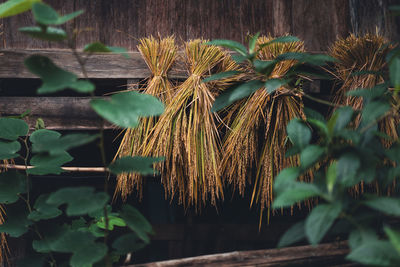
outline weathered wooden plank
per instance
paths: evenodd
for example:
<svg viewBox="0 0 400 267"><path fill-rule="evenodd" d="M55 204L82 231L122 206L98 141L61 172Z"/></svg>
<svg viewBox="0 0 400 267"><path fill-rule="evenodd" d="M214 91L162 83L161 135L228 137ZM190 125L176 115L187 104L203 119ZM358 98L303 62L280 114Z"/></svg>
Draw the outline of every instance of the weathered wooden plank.
<svg viewBox="0 0 400 267"><path fill-rule="evenodd" d="M304 40L307 51L308 50L326 51L329 46L335 41L337 37L343 37L347 35L349 31L348 26L348 1L344 0L326 0L317 5L315 0L292 0L292 16L293 34Z"/></svg>
<svg viewBox="0 0 400 267"><path fill-rule="evenodd" d="M357 266L359 265L347 263L344 259L345 255L349 252L347 245L344 243L340 244L336 243L329 243L327 244L322 244L316 247L312 246L302 246L277 249L272 249L249 251L238 251L227 253L218 254L195 257L143 264L131 265L129 267L167 267L172 266L176 267L183 266L295 266L335 266L345 264L348 266Z"/></svg>
<svg viewBox="0 0 400 267"><path fill-rule="evenodd" d="M273 31L272 31L275 36L280 36L288 33L292 33L292 1L273 0Z"/></svg>
<svg viewBox="0 0 400 267"><path fill-rule="evenodd" d="M86 67L89 78L111 78L116 79L121 78L126 79L144 78L148 77L150 73L145 63L138 52L129 52L130 58L128 59L119 54L104 53L94 54L90 56L86 63ZM81 68L71 52L68 50L24 50L0 50L0 78L35 78L36 76L29 72L25 67L23 63L24 59L33 54L40 54L51 58L55 63L57 65L82 77L82 73ZM173 78L185 77L185 75L182 71L172 70L169 75Z"/></svg>
<svg viewBox="0 0 400 267"><path fill-rule="evenodd" d="M42 118L45 122L46 128L50 129L65 130L63 129L74 130L95 130L101 128L104 122L90 107L89 103L92 98L88 97L0 97L0 116L17 116L30 109L30 113L29 117L25 118L31 129L35 127L35 123L38 118ZM108 123L103 126L106 128L112 128L112 126Z"/></svg>

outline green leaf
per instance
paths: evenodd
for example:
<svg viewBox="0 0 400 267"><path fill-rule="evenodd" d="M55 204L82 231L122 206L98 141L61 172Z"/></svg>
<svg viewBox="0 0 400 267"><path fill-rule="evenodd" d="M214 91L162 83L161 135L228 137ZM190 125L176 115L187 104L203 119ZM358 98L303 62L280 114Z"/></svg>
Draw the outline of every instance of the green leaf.
<svg viewBox="0 0 400 267"><path fill-rule="evenodd" d="M266 81L264 85L268 93L272 93L281 87L287 84L288 82L288 81L284 79L280 79L274 78Z"/></svg>
<svg viewBox="0 0 400 267"><path fill-rule="evenodd" d="M351 153L346 153L340 157L338 161L336 166L337 176L338 182L346 186L351 186L356 184L360 182L356 177L357 172L360 166L361 165L360 160L355 154Z"/></svg>
<svg viewBox="0 0 400 267"><path fill-rule="evenodd" d="M289 138L293 144L295 146L300 148L301 149L305 148L309 143L311 139L311 132L309 128L299 119L295 118L290 121L287 126L287 133Z"/></svg>
<svg viewBox="0 0 400 267"><path fill-rule="evenodd" d="M106 256L107 252L107 247L104 243L100 243L96 242L98 243L93 243L87 245L81 249L74 252L71 258L70 263L72 267L84 267L91 266L95 263L100 261L101 260Z"/></svg>
<svg viewBox="0 0 400 267"><path fill-rule="evenodd" d="M128 205L124 205L120 213L121 218L124 219L125 222L130 229L136 233L138 237L146 243L146 244L150 242L150 240L148 234L152 233L152 228L150 224L145 218L138 210L133 207Z"/></svg>
<svg viewBox="0 0 400 267"><path fill-rule="evenodd" d="M27 219L28 213L26 209L25 205L18 204L16 205L8 206L7 211L7 217L5 221L1 226L0 224L0 232L2 233L6 233L12 237L18 238L27 232L29 227L32 223L32 222Z"/></svg>
<svg viewBox="0 0 400 267"><path fill-rule="evenodd" d="M26 177L19 173L14 171L8 171L0 173L0 203L4 203L9 204L14 203L19 199L18 194L25 193L27 188L26 187Z"/></svg>
<svg viewBox="0 0 400 267"><path fill-rule="evenodd" d="M129 54L128 54L126 49L122 47L107 46L100 42L93 42L95 43L87 44L84 48L84 52L97 53L110 53L122 54L125 58L129 58Z"/></svg>
<svg viewBox="0 0 400 267"><path fill-rule="evenodd" d="M261 81L257 80L252 80L252 81L241 83L237 85L235 85L226 90L220 95L218 96L213 104L211 111L212 112L216 112L230 105L235 102L252 94L263 86L265 84Z"/></svg>
<svg viewBox="0 0 400 267"><path fill-rule="evenodd" d="M397 91L400 90L400 57L394 57L389 64L390 79L392 86L394 86Z"/></svg>
<svg viewBox="0 0 400 267"><path fill-rule="evenodd" d="M300 241L306 237L305 232L305 221L301 221L290 227L281 237L278 244L278 248L285 247L296 243Z"/></svg>
<svg viewBox="0 0 400 267"><path fill-rule="evenodd" d="M304 112L306 116L307 120L312 119L317 120L323 122L325 122L325 120L324 116L320 113L319 112L307 107L304 107Z"/></svg>
<svg viewBox="0 0 400 267"><path fill-rule="evenodd" d="M338 203L326 204L320 204L313 209L310 215L306 218L305 229L306 235L310 243L314 245L318 244L329 230L340 213L342 209L341 204L337 202Z"/></svg>
<svg viewBox="0 0 400 267"><path fill-rule="evenodd" d="M132 91L131 92L127 92L115 94L111 97L111 101L103 100L92 100L90 104L93 109L103 118L118 126L126 128L133 128L137 126L139 122L139 118L142 117L159 116L164 110L164 104L159 100L151 95L143 94Z"/></svg>
<svg viewBox="0 0 400 267"><path fill-rule="evenodd" d="M68 162L72 161L73 159L68 152L64 151L59 154L54 155L42 154L35 155L35 156L31 158L30 164L36 167L27 170L27 173L35 175L36 175L59 174L65 171L61 169L61 166Z"/></svg>
<svg viewBox="0 0 400 267"><path fill-rule="evenodd" d="M288 184L286 189L282 193L278 194L273 203L273 208L278 208L287 207L291 206L296 203L315 196L318 196L320 193L319 189L313 184L302 182L293 182Z"/></svg>
<svg viewBox="0 0 400 267"><path fill-rule="evenodd" d="M37 26L33 26L31 27L23 27L18 29L19 31L32 37L38 39L48 41L61 41L66 39L67 37L67 33L62 29L51 27L42 28Z"/></svg>
<svg viewBox="0 0 400 267"><path fill-rule="evenodd" d="M300 168L296 167L288 167L290 168L286 168L279 172L279 173L274 180L274 193L279 194L287 189L290 184L296 181L296 180L300 174Z"/></svg>
<svg viewBox="0 0 400 267"><path fill-rule="evenodd" d="M66 213L69 216L75 216L84 215L90 212L96 211L105 206L109 199L108 195L103 192L95 192L94 188L88 187L80 187L70 188L66 187L58 190L58 191L51 193L46 202L48 204L59 206L63 204L67 204Z"/></svg>
<svg viewBox="0 0 400 267"><path fill-rule="evenodd" d="M235 41L219 39L215 39L207 43L209 45L213 45L225 47L235 51L244 56L247 56L247 50L245 46Z"/></svg>
<svg viewBox="0 0 400 267"><path fill-rule="evenodd" d="M33 55L25 60L25 65L29 71L41 78L43 82L42 86L38 90L38 94L52 93L60 91L69 88L73 89L78 92L85 93L89 92L90 88L92 92L95 86L89 87L87 81L83 83L78 81L76 75L70 72L64 70L55 65L49 58L39 55Z"/></svg>
<svg viewBox="0 0 400 267"><path fill-rule="evenodd" d="M85 80L77 80L77 81L70 83L68 87L70 87L69 88L81 93L90 93L94 91L95 90L95 86L92 82Z"/></svg>
<svg viewBox="0 0 400 267"><path fill-rule="evenodd" d="M374 99L382 97L388 90L386 82L382 84L379 84L372 88L365 88L352 90L346 93L347 96L351 96L362 97L368 99Z"/></svg>
<svg viewBox="0 0 400 267"><path fill-rule="evenodd" d="M329 135L329 131L327 126L325 122L315 119L310 119L312 118L308 119L307 118L307 122L309 122L312 126L317 128L321 135L325 136L330 137Z"/></svg>
<svg viewBox="0 0 400 267"><path fill-rule="evenodd" d="M300 155L300 158L301 166L305 169L309 167L313 167L311 166L316 163L325 152L325 150L324 148L317 145L310 145L303 149Z"/></svg>
<svg viewBox="0 0 400 267"><path fill-rule="evenodd" d="M8 141L1 141L0 139L0 160L12 159L17 157L20 155L15 153L20 150L21 147L19 142L17 141L10 142Z"/></svg>
<svg viewBox="0 0 400 267"><path fill-rule="evenodd" d="M279 62L276 60L254 60L253 64L256 71L263 74L267 76L269 76L274 69L276 65Z"/></svg>
<svg viewBox="0 0 400 267"><path fill-rule="evenodd" d="M362 244L358 247L353 250L347 255L346 259L367 265L382 266L397 266L396 262L398 263L399 259L396 251L393 247L388 241L374 240L375 241L370 241Z"/></svg>
<svg viewBox="0 0 400 267"><path fill-rule="evenodd" d="M400 254L400 233L397 231L395 231L388 227L384 227L384 230L386 234L389 238L390 243L391 243L398 253Z"/></svg>
<svg viewBox="0 0 400 267"><path fill-rule="evenodd" d="M128 156L121 158L118 159L109 166L110 171L115 174L128 173L132 173L134 172L139 173L143 175L151 175L155 174L156 171L152 168L152 165L156 162L162 161L165 159L162 157L158 157L154 158L148 157L141 157L137 156L133 157Z"/></svg>
<svg viewBox="0 0 400 267"><path fill-rule="evenodd" d="M274 39L266 43L260 44L260 49L266 46L268 46L275 43L284 43L297 42L301 40L294 36L286 35L288 36L282 36Z"/></svg>
<svg viewBox="0 0 400 267"><path fill-rule="evenodd" d="M334 128L335 133L336 132L339 132L349 124L352 118L354 112L352 108L353 107L347 106L343 107L341 107L335 111L338 115Z"/></svg>
<svg viewBox="0 0 400 267"><path fill-rule="evenodd" d="M57 208L56 206L46 203L47 197L48 199L49 194L44 194L46 195L40 195L37 199L34 206L34 210L28 215L28 219L35 221L45 220L55 218L62 214L62 211Z"/></svg>
<svg viewBox="0 0 400 267"><path fill-rule="evenodd" d="M202 80L202 82L206 83L212 81L219 80L234 76L240 73L240 71L225 71L227 72L222 72L215 74L212 75Z"/></svg>
<svg viewBox="0 0 400 267"><path fill-rule="evenodd" d="M54 155L65 154L65 150L80 146L91 142L98 138L98 135L83 134L79 133L74 134L70 134L62 136L57 132L45 129L41 129L32 133L30 140L32 144L32 151L35 153L49 153L50 155ZM67 157L61 158L62 157L55 159L54 158L55 162L60 162L67 159Z"/></svg>
<svg viewBox="0 0 400 267"><path fill-rule="evenodd" d="M112 231L114 228L114 226L125 227L126 225L125 221L122 219L118 217L110 215L109 217L108 215L108 230ZM101 229L106 229L106 225L104 217L101 217L99 221L95 225Z"/></svg>
<svg viewBox="0 0 400 267"><path fill-rule="evenodd" d="M254 53L255 48L257 41L258 37L260 36L260 32L257 32L255 35L250 38L249 43L249 52L250 54Z"/></svg>
<svg viewBox="0 0 400 267"><path fill-rule="evenodd" d="M0 118L0 137L1 139L5 139L10 141L14 141L18 139L19 136L23 136L27 135L29 128L26 122L22 120L18 119L10 118Z"/></svg>
<svg viewBox="0 0 400 267"><path fill-rule="evenodd" d="M137 251L145 247L147 244L141 240L136 237L138 236L134 233L130 233L119 237L113 242L112 246L118 253L122 255Z"/></svg>
<svg viewBox="0 0 400 267"><path fill-rule="evenodd" d="M42 0L10 0L0 4L0 18L3 18L12 16L17 15L26 11L30 10L34 2L39 2Z"/></svg>
<svg viewBox="0 0 400 267"><path fill-rule="evenodd" d="M327 188L329 193L332 193L334 186L336 182L337 176L337 170L336 172L337 165L336 167L337 163L336 161L332 162L327 171L326 176L326 180Z"/></svg>
<svg viewBox="0 0 400 267"><path fill-rule="evenodd" d="M392 197L375 197L371 199L364 202L365 205L373 209L381 212L388 215L400 216L400 199Z"/></svg>
<svg viewBox="0 0 400 267"><path fill-rule="evenodd" d="M63 24L68 21L73 19L78 16L84 13L84 11L83 10L77 11L67 15L63 16L59 16L59 14L50 6L46 4L40 2L38 3L33 4L32 9L33 14L36 22L42 25L58 25Z"/></svg>
<svg viewBox="0 0 400 267"><path fill-rule="evenodd" d="M368 103L364 107L362 113L362 120L364 124L367 123L371 122L377 119L382 116L388 111L389 111L391 107L389 103L382 101L376 101Z"/></svg>

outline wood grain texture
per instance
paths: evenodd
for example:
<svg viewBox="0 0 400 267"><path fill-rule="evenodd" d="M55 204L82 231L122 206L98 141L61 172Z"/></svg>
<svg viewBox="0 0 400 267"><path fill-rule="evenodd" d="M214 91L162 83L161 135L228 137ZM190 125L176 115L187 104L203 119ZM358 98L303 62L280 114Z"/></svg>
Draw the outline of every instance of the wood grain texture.
<svg viewBox="0 0 400 267"><path fill-rule="evenodd" d="M128 265L131 267L165 267L194 266L340 266L345 266L358 266L354 264L350 264L344 260L345 255L349 252L348 248L345 244L339 245L336 243L320 244L316 247L310 246L303 246L278 249L257 250L253 251L241 251L188 258L158 262L144 264Z"/></svg>
<svg viewBox="0 0 400 267"><path fill-rule="evenodd" d="M147 66L138 52L129 52L130 58L128 59L118 54L104 53L94 54L89 57L86 64L87 73L89 78L114 79L122 78L124 79L147 78L150 74ZM51 58L55 64L82 77L81 72L82 74L81 68L72 54L69 50L24 50L0 50L0 78L35 78L36 76L27 70L23 63L24 59L31 55L38 54ZM177 70L172 70L169 77L174 78L184 77L187 75Z"/></svg>
<svg viewBox="0 0 400 267"><path fill-rule="evenodd" d="M0 97L0 116L17 116L30 109L30 114L28 118L25 118L31 129L35 128L35 123L38 118L42 118L45 122L46 128L60 130L94 130L98 129L102 126L103 121L90 107L89 102L94 98L84 97ZM105 124L105 128L113 128L109 123Z"/></svg>

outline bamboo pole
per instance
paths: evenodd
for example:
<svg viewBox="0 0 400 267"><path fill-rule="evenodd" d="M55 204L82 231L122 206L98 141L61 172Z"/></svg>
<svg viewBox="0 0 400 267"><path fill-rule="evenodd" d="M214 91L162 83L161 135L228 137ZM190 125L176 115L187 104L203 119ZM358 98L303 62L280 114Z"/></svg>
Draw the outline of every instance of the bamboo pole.
<svg viewBox="0 0 400 267"><path fill-rule="evenodd" d="M61 169L62 169L69 172L108 172L109 170L108 168L102 167L61 167ZM11 164L0 164L0 168L8 169L12 169L23 170L34 168L34 166L30 166Z"/></svg>

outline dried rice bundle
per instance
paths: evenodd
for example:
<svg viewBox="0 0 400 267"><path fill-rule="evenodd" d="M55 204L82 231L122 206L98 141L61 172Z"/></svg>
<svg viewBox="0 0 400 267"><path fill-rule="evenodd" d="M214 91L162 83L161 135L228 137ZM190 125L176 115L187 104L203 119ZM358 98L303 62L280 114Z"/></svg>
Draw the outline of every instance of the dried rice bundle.
<svg viewBox="0 0 400 267"><path fill-rule="evenodd" d="M288 144L287 140L286 127L290 120L296 117L304 117L301 96L295 95L286 87L281 87L272 94L267 93L267 90L258 90L252 96L233 105L225 118L230 128L223 145L224 156L222 162L222 167L229 182L237 188L240 194L244 194L246 183L250 183L253 170L256 169L255 181L253 190L252 201L261 205L261 213L266 206L269 210L273 197L272 193L273 177L281 170L289 166L295 166L299 164L299 156L286 158L285 154ZM278 55L288 52L304 52L304 42L294 42L292 43L276 43L262 48L257 57L261 60L274 60ZM282 78L295 63L294 59L278 63L269 78ZM256 41L258 45L271 41L273 37L261 37ZM248 80L254 79L256 74L249 71Z"/></svg>
<svg viewBox="0 0 400 267"><path fill-rule="evenodd" d="M357 37L353 34L346 38L336 41L330 51L331 56L336 57L339 61L335 63L336 74L338 78L343 84L335 94L334 103L336 104L353 106L354 110L361 110L363 105L363 100L359 97L348 97L345 93L358 88L372 88L379 84L384 82L383 76L376 74L352 75L353 73L362 71L373 72L378 72L386 67L385 57L391 48L388 41L383 37L377 34L367 34L361 37ZM398 139L397 128L399 122L398 118L386 117L379 125L379 129L394 139ZM354 127L357 127L361 120L361 116L357 116ZM384 145L389 148L391 141L383 140Z"/></svg>
<svg viewBox="0 0 400 267"><path fill-rule="evenodd" d="M167 78L167 74L176 59L177 53L177 48L173 37L161 39L157 39L151 37L140 39L138 49L151 72L151 77L148 78L145 86L143 92L157 97L167 104L171 101L173 94L173 87L171 83ZM147 139L157 120L155 117L142 118L138 127L133 129L127 129L124 135L120 146L115 157L133 156L137 155L146 156L143 149ZM125 173L118 175L117 180L116 193L120 193L124 200L135 188L141 199L144 179L141 175L135 173Z"/></svg>
<svg viewBox="0 0 400 267"><path fill-rule="evenodd" d="M144 150L145 155L150 154L154 156L164 155L166 159L164 163L157 164L161 174L161 178L167 196L172 197L178 195L180 203L183 203L185 207L192 205L198 208L208 200L215 205L217 199L222 199L223 195L220 168L220 139L217 127L215 114L210 112L212 105L217 94L229 83L228 79L203 84L202 79L215 72L231 70L235 65L227 59L228 55L215 46L206 45L203 40L194 40L186 43L184 54L189 76L178 88L173 100L167 105L164 113L160 118L149 139Z"/></svg>

